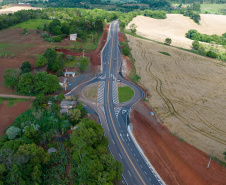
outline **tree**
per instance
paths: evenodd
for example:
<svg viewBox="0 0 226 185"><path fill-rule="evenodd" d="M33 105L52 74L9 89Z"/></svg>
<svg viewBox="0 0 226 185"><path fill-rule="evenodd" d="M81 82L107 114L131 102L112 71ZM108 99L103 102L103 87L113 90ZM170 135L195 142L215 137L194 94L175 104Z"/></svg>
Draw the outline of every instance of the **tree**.
<svg viewBox="0 0 226 185"><path fill-rule="evenodd" d="M172 40L170 38L166 38L165 41L166 44L169 45L171 44Z"/></svg>
<svg viewBox="0 0 226 185"><path fill-rule="evenodd" d="M57 101L60 102L64 99L65 99L65 97L63 93L60 93L56 98Z"/></svg>
<svg viewBox="0 0 226 185"><path fill-rule="evenodd" d="M21 129L17 127L13 126L11 126L11 127L7 129L6 133L8 137L10 140L14 139L19 135L21 134Z"/></svg>
<svg viewBox="0 0 226 185"><path fill-rule="evenodd" d="M48 28L51 33L54 34L53 31L54 33L54 28L58 26L61 27L61 22L57 19L55 19L50 23Z"/></svg>
<svg viewBox="0 0 226 185"><path fill-rule="evenodd" d="M32 104L32 106L34 106L36 108L42 108L43 106L43 104L47 104L47 100L48 101L46 96L42 93L41 93L37 95L35 100Z"/></svg>
<svg viewBox="0 0 226 185"><path fill-rule="evenodd" d="M195 50L198 50L199 48L199 42L198 41L194 41L193 40L192 45Z"/></svg>
<svg viewBox="0 0 226 185"><path fill-rule="evenodd" d="M129 26L129 27L132 34L136 34L137 29L136 31L136 29L137 27L134 23Z"/></svg>
<svg viewBox="0 0 226 185"><path fill-rule="evenodd" d="M21 76L21 77L18 84L17 89L17 91L21 94L29 95L30 93L34 93L34 84L35 86L34 76L30 73L26 73L22 75Z"/></svg>
<svg viewBox="0 0 226 185"><path fill-rule="evenodd" d="M198 11L199 13L200 9L200 3L198 2L194 2L192 6L192 7L194 11Z"/></svg>
<svg viewBox="0 0 226 185"><path fill-rule="evenodd" d="M80 71L84 72L86 69L87 71L87 69L89 65L89 58L86 57L82 58L79 62L79 66L80 64L79 69Z"/></svg>
<svg viewBox="0 0 226 185"><path fill-rule="evenodd" d="M29 73L31 70L31 64L27 61L25 62L23 62L21 66L21 74Z"/></svg>
<svg viewBox="0 0 226 185"><path fill-rule="evenodd" d="M103 30L103 26L104 28L103 23L104 22L100 19L96 19L94 27L95 29L95 31L100 32L104 31Z"/></svg>
<svg viewBox="0 0 226 185"><path fill-rule="evenodd" d="M23 185L25 185L26 184L24 180L22 179L22 175L21 168L16 164L14 164L12 168L8 174L7 177L7 184Z"/></svg>
<svg viewBox="0 0 226 185"><path fill-rule="evenodd" d="M42 55L39 55L37 60L36 63L36 67L41 67L48 63L47 59L45 59L47 58Z"/></svg>
<svg viewBox="0 0 226 185"><path fill-rule="evenodd" d="M3 72L4 84L5 85L9 86L7 87L12 87L14 88L17 84L19 80L19 75L20 77L19 72L19 70L17 69L13 70L15 69L5 69L4 74Z"/></svg>
<svg viewBox="0 0 226 185"><path fill-rule="evenodd" d="M48 69L53 72L57 71L62 69L63 65L62 59L59 58L61 57L57 57L55 61L52 62L48 62Z"/></svg>
<svg viewBox="0 0 226 185"><path fill-rule="evenodd" d="M78 109L71 109L70 111L69 109L69 114L72 121L78 121L81 117L81 111Z"/></svg>
<svg viewBox="0 0 226 185"><path fill-rule="evenodd" d="M49 64L50 63L55 61L57 57L57 53L54 49L50 48L47 48L46 52L42 55L47 58Z"/></svg>

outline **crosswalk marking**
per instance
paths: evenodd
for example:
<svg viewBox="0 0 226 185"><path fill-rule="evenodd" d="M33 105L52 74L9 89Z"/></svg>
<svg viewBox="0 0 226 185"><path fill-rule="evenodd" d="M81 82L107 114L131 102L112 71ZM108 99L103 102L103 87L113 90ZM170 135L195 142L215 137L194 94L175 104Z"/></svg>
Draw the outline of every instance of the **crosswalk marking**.
<svg viewBox="0 0 226 185"><path fill-rule="evenodd" d="M112 84L113 88L112 86L113 92L113 103L115 104L119 104L118 93L118 87L117 80L115 76L113 76L113 83Z"/></svg>
<svg viewBox="0 0 226 185"><path fill-rule="evenodd" d="M104 94L105 82L103 81L101 81L99 85L98 92L97 102L100 103L104 103Z"/></svg>
<svg viewBox="0 0 226 185"><path fill-rule="evenodd" d="M114 109L116 117L118 118L118 115L121 110L121 108L117 107L114 108Z"/></svg>

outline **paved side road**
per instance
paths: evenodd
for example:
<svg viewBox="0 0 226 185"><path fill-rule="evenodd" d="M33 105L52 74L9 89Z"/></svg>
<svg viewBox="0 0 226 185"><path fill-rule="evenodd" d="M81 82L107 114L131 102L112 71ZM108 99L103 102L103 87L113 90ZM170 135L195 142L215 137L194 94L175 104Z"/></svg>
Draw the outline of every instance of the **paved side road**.
<svg viewBox="0 0 226 185"><path fill-rule="evenodd" d="M30 99L30 98L34 99L37 97L33 96L30 96L32 97L28 96L15 95L1 94L0 93L0 97L11 98L17 98Z"/></svg>

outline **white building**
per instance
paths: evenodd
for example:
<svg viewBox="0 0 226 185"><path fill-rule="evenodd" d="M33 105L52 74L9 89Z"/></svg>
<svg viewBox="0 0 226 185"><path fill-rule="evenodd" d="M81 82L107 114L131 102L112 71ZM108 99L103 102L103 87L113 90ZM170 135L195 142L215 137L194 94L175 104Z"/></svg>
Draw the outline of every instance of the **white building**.
<svg viewBox="0 0 226 185"><path fill-rule="evenodd" d="M64 76L67 77L74 77L75 76L75 72L64 72Z"/></svg>
<svg viewBox="0 0 226 185"><path fill-rule="evenodd" d="M70 34L70 40L76 41L77 39L77 34Z"/></svg>

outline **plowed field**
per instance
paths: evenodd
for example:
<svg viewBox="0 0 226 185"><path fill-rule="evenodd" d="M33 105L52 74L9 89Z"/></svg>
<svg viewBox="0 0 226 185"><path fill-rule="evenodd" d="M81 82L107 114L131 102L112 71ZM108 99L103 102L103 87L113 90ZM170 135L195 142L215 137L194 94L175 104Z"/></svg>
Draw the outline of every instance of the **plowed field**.
<svg viewBox="0 0 226 185"><path fill-rule="evenodd" d="M226 68L224 63L200 56L184 51L178 49L137 38L129 36L126 37L130 40L129 45L132 50L132 54L136 60L135 64L137 71L137 73L141 78L140 82L148 89L151 95L149 102L163 123L165 125L178 137L183 139L197 148L210 155L212 150L214 150L214 156L222 160L223 160L223 153L226 149L226 126L225 122L226 98ZM170 54L170 57L159 52L166 52Z"/></svg>

